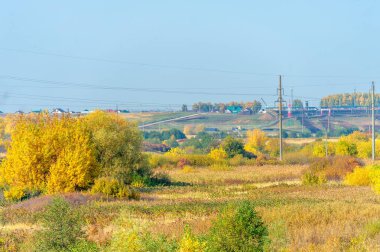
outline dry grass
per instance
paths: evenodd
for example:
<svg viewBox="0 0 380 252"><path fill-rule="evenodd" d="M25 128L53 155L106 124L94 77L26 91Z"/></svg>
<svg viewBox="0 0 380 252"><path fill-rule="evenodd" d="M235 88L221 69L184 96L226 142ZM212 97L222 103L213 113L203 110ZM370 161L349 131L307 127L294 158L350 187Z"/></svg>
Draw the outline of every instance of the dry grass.
<svg viewBox="0 0 380 252"><path fill-rule="evenodd" d="M185 172L179 169L168 170L167 172L174 181L190 183L196 185L224 185L239 184L252 183L275 182L287 180L298 180L303 172L306 168L306 166L295 165L293 166L271 166L256 167L248 166L232 167L228 170L223 171L207 168L195 168L190 172Z"/></svg>
<svg viewBox="0 0 380 252"><path fill-rule="evenodd" d="M348 187L336 183L319 186L302 186L296 182L305 166L263 166L261 167L239 167L226 171L217 171L204 168L196 168L191 172L184 172L180 169L168 171L173 180L191 183L194 185L188 186L164 187L154 188L142 193L142 201L95 201L81 206L88 224L87 233L90 239L104 247L111 238L113 230L123 226L124 222L119 220L127 218L139 223L143 223L149 231L156 235L165 235L174 239L179 239L183 231L185 225L190 225L195 234L203 234L207 232L220 209L230 202L249 200L255 204L258 212L263 218L269 229L271 244L268 251L380 251L380 228L372 223L380 223L380 196L375 194L367 187ZM15 225L14 230L24 227L29 230L29 226L38 227L33 217L16 218L22 215L29 216L25 213L9 213L9 208L3 208L2 212L4 227L12 230L11 225Z"/></svg>

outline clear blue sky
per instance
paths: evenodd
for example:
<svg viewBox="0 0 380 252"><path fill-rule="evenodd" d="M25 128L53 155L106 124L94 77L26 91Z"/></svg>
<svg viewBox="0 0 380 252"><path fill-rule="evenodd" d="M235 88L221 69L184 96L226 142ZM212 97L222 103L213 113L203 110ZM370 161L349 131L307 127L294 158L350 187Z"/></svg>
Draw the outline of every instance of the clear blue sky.
<svg viewBox="0 0 380 252"><path fill-rule="evenodd" d="M183 103L190 104L197 101L225 102L233 100L242 101L264 98L269 104L273 104L277 86L278 73L284 75L285 94L290 95L290 87L294 86L294 97L318 98L331 93L360 91L367 92L371 81L380 81L380 2L375 0L361 1L356 0L316 1L225 1L221 0L163 1L120 1L73 0L57 1L4 1L0 9L0 82L1 86L0 110L7 111L60 107L76 110L95 107L112 108L116 106L129 109L178 107Z"/></svg>

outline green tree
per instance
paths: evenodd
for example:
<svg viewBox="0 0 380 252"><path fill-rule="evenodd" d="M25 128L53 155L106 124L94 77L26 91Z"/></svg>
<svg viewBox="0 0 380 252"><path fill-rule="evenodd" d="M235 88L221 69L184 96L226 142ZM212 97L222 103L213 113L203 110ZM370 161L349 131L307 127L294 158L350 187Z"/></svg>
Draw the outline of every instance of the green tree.
<svg viewBox="0 0 380 252"><path fill-rule="evenodd" d="M92 113L86 117L87 126L90 130L92 138L92 142L96 151L96 158L101 168L101 175L107 177L114 177L126 184L130 184L132 181L134 176L144 176L150 173L147 163L146 157L142 152L142 137L135 123L129 122L115 115L98 111L93 113Z"/></svg>
<svg viewBox="0 0 380 252"><path fill-rule="evenodd" d="M36 245L36 251L70 251L71 248L80 242L80 240L84 238L84 234L82 230L83 220L79 214L71 207L69 203L62 198L58 197L53 199L42 216L42 225L43 229L36 235L37 240Z"/></svg>
<svg viewBox="0 0 380 252"><path fill-rule="evenodd" d="M301 100L297 99L296 99L294 100L293 101L293 105L292 103L293 108L297 109L301 109L303 108L303 104Z"/></svg>
<svg viewBox="0 0 380 252"><path fill-rule="evenodd" d="M260 216L256 213L252 204L248 202L242 202L236 208L236 205L229 205L220 213L211 228L207 243L208 251L213 252L235 252L242 251L251 252L264 251L264 246L269 242L268 235L268 231Z"/></svg>
<svg viewBox="0 0 380 252"><path fill-rule="evenodd" d="M228 156L228 158L231 158L237 155L243 155L245 154L244 145L242 141L238 139L237 139L230 136L226 137L222 143L222 148L224 149Z"/></svg>

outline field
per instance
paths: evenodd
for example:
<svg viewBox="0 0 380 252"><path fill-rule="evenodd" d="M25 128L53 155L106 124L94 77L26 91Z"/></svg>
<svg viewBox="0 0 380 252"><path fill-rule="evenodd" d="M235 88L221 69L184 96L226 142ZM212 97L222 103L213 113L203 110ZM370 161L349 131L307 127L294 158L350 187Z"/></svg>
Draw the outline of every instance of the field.
<svg viewBox="0 0 380 252"><path fill-rule="evenodd" d="M160 131L175 128L183 131L185 125L197 125L201 124L208 128L217 128L220 130L231 131L233 127L239 126L244 129L250 130L256 128L264 129L269 134L276 134L277 128L277 121L276 116L269 114L243 115L207 113L191 118L172 121L159 123L158 122L194 114L194 112L145 112L141 113L132 113L123 115L126 119L134 121L141 125L153 123L158 123L148 127L144 127L145 130L155 130ZM283 127L285 131L299 133L304 132L315 133L319 131L325 132L326 122L326 117L312 117L310 118L305 118L303 128L302 126L302 118L284 118ZM330 130L338 129L359 128L359 129L367 132L370 118L366 115L342 115L338 116L332 116L330 119Z"/></svg>
<svg viewBox="0 0 380 252"><path fill-rule="evenodd" d="M141 199L137 201L125 201L109 200L76 193L66 195L67 199L74 203L84 214L87 223L86 230L89 239L105 248L112 238L112 234L135 223L144 232L151 232L154 236L163 235L170 239L180 239L185 225L189 225L196 235L201 235L207 232L220 209L229 203L247 200L252 202L268 227L271 241L267 251L380 251L380 196L371 191L370 187L348 187L335 182L320 186L302 186L299 180L300 175L307 166L276 166L267 165L258 167L245 166L222 170L207 168L176 169L165 170L174 182L182 182L177 186L142 189ZM18 246L22 243L28 244L33 234L39 227L38 216L51 197L49 195L12 205L7 205L1 208L1 233L7 238L0 241L1 246L5 244Z"/></svg>

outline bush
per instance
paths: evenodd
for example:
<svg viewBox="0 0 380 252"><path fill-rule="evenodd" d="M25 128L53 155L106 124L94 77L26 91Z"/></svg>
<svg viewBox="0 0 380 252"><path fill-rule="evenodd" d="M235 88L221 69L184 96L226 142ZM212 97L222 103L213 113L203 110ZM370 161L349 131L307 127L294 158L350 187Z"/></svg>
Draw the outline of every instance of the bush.
<svg viewBox="0 0 380 252"><path fill-rule="evenodd" d="M207 238L207 245L208 251L259 251L263 251L265 245L269 242L268 235L268 231L260 216L255 212L252 204L248 202L244 202L237 206L231 205L227 207L222 211L214 222L210 230L210 233Z"/></svg>
<svg viewBox="0 0 380 252"><path fill-rule="evenodd" d="M217 161L222 161L226 159L227 159L228 156L226 151L222 148L218 148L216 149L212 149L208 155L212 160Z"/></svg>
<svg viewBox="0 0 380 252"><path fill-rule="evenodd" d="M345 184L349 185L360 186L367 186L371 184L370 175L370 169L366 168L356 167L353 172L346 175L345 180L344 179Z"/></svg>
<svg viewBox="0 0 380 252"><path fill-rule="evenodd" d="M62 198L57 197L53 199L42 216L42 224L43 230L38 232L36 235L36 251L69 251L74 246L78 245L84 237L84 233L82 231L82 225L84 224L80 215Z"/></svg>
<svg viewBox="0 0 380 252"><path fill-rule="evenodd" d="M319 184L326 180L343 180L347 174L352 172L356 167L363 165L361 161L353 157L331 157L327 158L320 158L316 159L311 163L309 167L305 172L302 177L302 181L306 184Z"/></svg>
<svg viewBox="0 0 380 252"><path fill-rule="evenodd" d="M302 183L305 185L320 185L326 183L327 181L324 175L320 174L321 175L317 175L311 172L308 172L302 175Z"/></svg>
<svg viewBox="0 0 380 252"><path fill-rule="evenodd" d="M186 225L184 234L179 244L179 248L178 252L202 252L206 250L206 243L201 241L195 237L192 233L190 228L187 226Z"/></svg>
<svg viewBox="0 0 380 252"><path fill-rule="evenodd" d="M245 154L244 145L242 141L238 139L233 138L229 136L230 137L225 138L225 139L222 144L222 147L227 154L227 157L230 158L234 157L236 155L243 155Z"/></svg>
<svg viewBox="0 0 380 252"><path fill-rule="evenodd" d="M247 159L242 156L244 155L239 154L228 160L229 164L229 165L234 166L238 166L245 165L247 160Z"/></svg>
<svg viewBox="0 0 380 252"><path fill-rule="evenodd" d="M23 188L19 187L12 187L7 190L4 191L4 197L6 200L13 201L18 201L25 197L25 193Z"/></svg>
<svg viewBox="0 0 380 252"><path fill-rule="evenodd" d="M115 179L110 177L103 177L95 180L95 182L91 190L92 193L100 193L105 194L105 195L119 198L138 199L139 199L139 195L136 191L121 183Z"/></svg>

